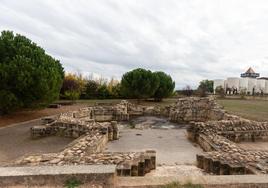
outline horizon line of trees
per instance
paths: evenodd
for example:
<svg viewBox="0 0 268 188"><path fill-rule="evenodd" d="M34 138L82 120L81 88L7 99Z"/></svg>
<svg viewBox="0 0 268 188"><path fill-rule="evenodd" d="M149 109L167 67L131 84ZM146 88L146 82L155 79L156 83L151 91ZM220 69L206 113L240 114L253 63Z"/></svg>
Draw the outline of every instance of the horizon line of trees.
<svg viewBox="0 0 268 188"><path fill-rule="evenodd" d="M0 37L0 115L6 113L13 111L19 108L29 108L44 107L58 99L67 99L71 100L82 99L110 99L114 98L139 99L137 100L152 98L156 101L163 101L161 100L174 94L175 83L169 74L159 71L153 72L149 70L138 68L125 73L120 81L113 79L109 81L103 78L97 79L82 76L81 74L65 73L63 68L59 60L55 59L46 53L44 49L39 46L26 37L18 34L14 35L12 31L2 31ZM199 84L198 90L203 97L209 92L213 92L213 81L205 80ZM189 87L185 89L185 96L192 95L192 89Z"/></svg>
<svg viewBox="0 0 268 188"><path fill-rule="evenodd" d="M206 97L209 95L207 94L212 94L213 92L213 81L211 80L206 80L208 79L204 80L203 80L199 82L199 87L198 85L197 89L192 89L190 85L186 85L183 89L179 90L178 90L175 92L179 95L189 96L193 96Z"/></svg>
<svg viewBox="0 0 268 188"><path fill-rule="evenodd" d="M163 72L153 72L141 68L137 68L124 74L122 77L121 81L117 80L113 78L109 81L106 79L101 78L85 77L80 74L67 73L64 78L62 87L60 93L60 98L63 99L73 100L82 99L114 99L118 98L135 99L142 99L153 98L157 101L161 101L163 98L168 97L172 95L175 87L175 83L170 76Z"/></svg>

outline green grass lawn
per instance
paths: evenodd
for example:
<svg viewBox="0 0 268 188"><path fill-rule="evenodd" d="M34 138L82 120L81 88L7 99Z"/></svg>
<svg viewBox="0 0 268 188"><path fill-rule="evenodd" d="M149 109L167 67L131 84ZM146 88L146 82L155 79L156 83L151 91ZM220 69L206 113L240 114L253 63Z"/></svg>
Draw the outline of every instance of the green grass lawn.
<svg viewBox="0 0 268 188"><path fill-rule="evenodd" d="M260 121L268 121L268 101L264 100L250 100L232 99L220 99L222 100L217 100L218 103L223 106L226 111L233 114L241 116L245 118Z"/></svg>

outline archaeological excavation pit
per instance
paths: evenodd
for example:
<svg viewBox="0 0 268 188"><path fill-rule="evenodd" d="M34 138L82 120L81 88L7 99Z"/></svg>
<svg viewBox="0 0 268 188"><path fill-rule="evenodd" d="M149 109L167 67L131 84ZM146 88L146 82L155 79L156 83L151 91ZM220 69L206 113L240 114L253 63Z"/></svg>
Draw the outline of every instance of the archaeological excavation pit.
<svg viewBox="0 0 268 188"><path fill-rule="evenodd" d="M161 176L192 175L206 175L267 174L268 153L264 145L254 151L245 145L248 141L254 149L253 141L266 141L268 133L268 123L252 121L228 114L210 98L190 98L178 99L177 103L167 106L145 106L132 104L127 101L123 101L115 105L98 105L62 114L54 118L43 119L43 125L33 125L30 131L32 138L42 140L55 137L72 141L60 150L35 155L23 156L14 162L11 166L51 166L86 165L116 165L116 176Z"/></svg>
<svg viewBox="0 0 268 188"><path fill-rule="evenodd" d="M157 166L161 166L166 165L170 166L175 165L194 165L196 161L196 154L202 153L202 149L196 144L190 142L187 137L187 125L183 124L178 124L169 122L166 118L162 117L144 116L140 116L132 119L128 122L119 123L120 139L112 141L108 143L106 151L115 152L122 152L141 151L150 149L151 150L155 150L157 155L156 162Z"/></svg>

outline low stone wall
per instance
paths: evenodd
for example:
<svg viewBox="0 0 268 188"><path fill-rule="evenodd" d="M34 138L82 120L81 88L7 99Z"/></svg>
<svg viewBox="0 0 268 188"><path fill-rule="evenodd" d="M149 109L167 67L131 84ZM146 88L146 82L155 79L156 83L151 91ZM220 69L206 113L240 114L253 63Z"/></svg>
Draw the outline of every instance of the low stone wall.
<svg viewBox="0 0 268 188"><path fill-rule="evenodd" d="M44 136L54 135L77 138L62 151L58 153L53 153L23 157L15 162L15 166L38 166L42 165L51 166L73 165L86 164L103 164L107 165L112 164L117 165L116 171L118 176L142 176L154 169L155 169L156 159L156 155L155 151L135 152L104 152L107 142L110 141L119 139L119 131L117 125L117 121L110 121L119 117L119 119L125 117L129 118L128 109L129 108L133 110L133 106L123 101L114 107L113 106L84 108L78 111L61 114L58 118L51 122L45 121L43 125L39 126L35 126L31 128L32 137L36 138ZM97 117L102 117L102 120L110 119L104 122L95 121Z"/></svg>
<svg viewBox="0 0 268 188"><path fill-rule="evenodd" d="M173 105L169 107L169 117L171 121L181 123L193 121L198 122L204 122L210 120L220 120L224 118L225 111L217 104L213 98L204 98L190 97L188 98L184 98L178 99L178 101Z"/></svg>
<svg viewBox="0 0 268 188"><path fill-rule="evenodd" d="M235 117L232 121L231 119L218 121L198 122L192 122L191 126L188 129L189 138L198 143L207 153L197 156L198 167L202 168L207 172L222 175L251 174L268 174L268 151L248 150L240 148L235 142L238 142L246 140L256 141L257 140L266 140L268 132L268 122L257 122L248 120L241 118Z"/></svg>
<svg viewBox="0 0 268 188"><path fill-rule="evenodd" d="M111 188L116 188L117 178L115 172L115 165L87 165L89 166L82 165L77 166L53 166L23 167L0 167L0 187L23 187L27 188L32 187L68 187L68 181L72 180L77 182L81 185L78 187L88 187Z"/></svg>

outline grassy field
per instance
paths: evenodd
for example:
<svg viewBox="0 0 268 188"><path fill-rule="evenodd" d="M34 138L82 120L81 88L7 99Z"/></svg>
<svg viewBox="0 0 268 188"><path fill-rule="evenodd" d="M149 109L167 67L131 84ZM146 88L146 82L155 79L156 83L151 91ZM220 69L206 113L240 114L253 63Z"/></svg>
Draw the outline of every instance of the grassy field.
<svg viewBox="0 0 268 188"><path fill-rule="evenodd" d="M232 99L224 99L220 100L217 100L218 103L224 107L224 108L227 112L241 116L245 118L260 121L268 121L268 101L264 100L250 100Z"/></svg>

